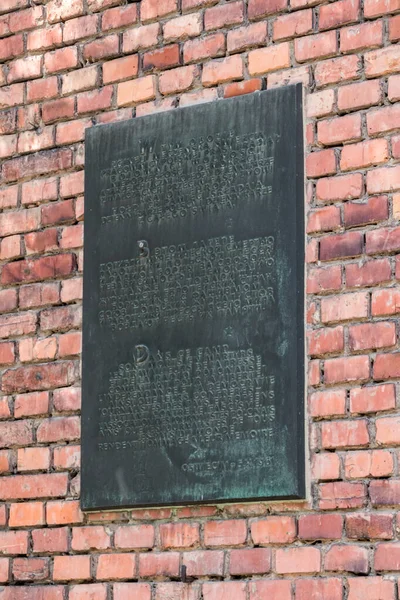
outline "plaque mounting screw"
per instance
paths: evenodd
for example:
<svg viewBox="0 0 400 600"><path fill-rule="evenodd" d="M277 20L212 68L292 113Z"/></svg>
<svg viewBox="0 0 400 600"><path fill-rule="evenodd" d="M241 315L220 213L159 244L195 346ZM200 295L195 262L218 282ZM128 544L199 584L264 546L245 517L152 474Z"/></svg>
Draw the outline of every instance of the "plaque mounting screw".
<svg viewBox="0 0 400 600"><path fill-rule="evenodd" d="M148 242L145 240L139 240L138 243L138 245L140 253L140 258L145 258L149 257L150 253L150 248L149 250Z"/></svg>

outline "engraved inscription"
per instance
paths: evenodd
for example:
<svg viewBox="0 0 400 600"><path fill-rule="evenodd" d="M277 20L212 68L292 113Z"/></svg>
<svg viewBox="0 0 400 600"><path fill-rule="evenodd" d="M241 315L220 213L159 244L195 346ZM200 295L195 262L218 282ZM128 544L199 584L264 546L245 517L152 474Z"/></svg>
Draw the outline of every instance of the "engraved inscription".
<svg viewBox="0 0 400 600"><path fill-rule="evenodd" d="M243 440L272 440L276 413L275 377L251 347L231 351L227 345L182 349L175 353L157 351L144 366L140 365L135 353L132 361L122 365L110 376L108 392L100 395L98 404L99 418L100 450L133 448L140 449L155 447L174 447L186 444L202 446L217 442L225 442ZM124 441L111 441L117 436Z"/></svg>
<svg viewBox="0 0 400 600"><path fill-rule="evenodd" d="M100 171L101 182L100 201L102 214L101 221L103 225L133 219L139 224L161 223L191 215L216 213L233 208L244 202L262 202L272 194L272 179L275 147L280 138L278 134L267 136L261 133L249 133L239 136L232 131L225 134L218 134L193 139L186 145L180 142L163 144L159 152L155 151L151 144L143 140L140 144L140 151L133 157L111 161L111 166Z"/></svg>
<svg viewBox="0 0 400 600"><path fill-rule="evenodd" d="M100 285L99 318L101 325L120 331L140 327L149 327L162 323L169 324L192 321L199 318L229 317L267 310L276 302L275 238L271 236L235 242L234 236L224 236L194 243L190 246L184 244L155 248L145 261L139 257L100 264Z"/></svg>

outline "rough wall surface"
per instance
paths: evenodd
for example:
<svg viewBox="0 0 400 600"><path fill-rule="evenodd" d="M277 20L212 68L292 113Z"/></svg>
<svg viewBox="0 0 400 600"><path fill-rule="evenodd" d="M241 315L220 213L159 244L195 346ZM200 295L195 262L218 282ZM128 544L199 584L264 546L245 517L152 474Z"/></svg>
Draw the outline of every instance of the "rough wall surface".
<svg viewBox="0 0 400 600"><path fill-rule="evenodd" d="M397 600L400 565L400 469L399 352L400 271L400 103L400 0L266 0L145 0L129 4L118 0L0 0L0 234L1 238L0 343L1 386L0 409L0 600ZM306 103L308 244L307 319L309 363L308 401L311 455L311 499L307 502L220 506L82 514L79 509L80 372L83 209L84 129L93 125L245 93L302 80L308 94ZM182 581L182 564L189 582Z"/></svg>

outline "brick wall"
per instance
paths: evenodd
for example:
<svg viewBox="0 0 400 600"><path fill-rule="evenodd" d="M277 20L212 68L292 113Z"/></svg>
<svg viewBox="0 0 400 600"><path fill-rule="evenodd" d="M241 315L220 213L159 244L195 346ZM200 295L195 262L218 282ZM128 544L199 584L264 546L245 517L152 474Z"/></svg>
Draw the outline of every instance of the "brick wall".
<svg viewBox="0 0 400 600"><path fill-rule="evenodd" d="M400 19L400 0L272 0L146 0L127 4L121 0L0 0L0 234L1 238L0 343L1 382L0 415L0 600L394 600L399 597L400 547L400 413L398 409L400 280L400 135ZM80 370L83 209L84 130L92 125L244 93L301 81L307 90L306 106L308 238L307 322L309 361L309 406L312 501L271 503L82 514L79 509ZM181 565L186 565L191 584L180 581Z"/></svg>

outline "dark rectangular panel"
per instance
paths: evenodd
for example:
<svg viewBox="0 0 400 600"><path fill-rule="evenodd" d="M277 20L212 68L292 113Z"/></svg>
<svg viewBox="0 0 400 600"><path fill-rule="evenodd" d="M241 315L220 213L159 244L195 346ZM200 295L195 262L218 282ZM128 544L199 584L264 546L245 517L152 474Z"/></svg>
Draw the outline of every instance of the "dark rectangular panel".
<svg viewBox="0 0 400 600"><path fill-rule="evenodd" d="M305 493L304 396L304 201L302 88L298 85L172 111L86 130L82 447L82 508L93 509L258 499L303 498Z"/></svg>

